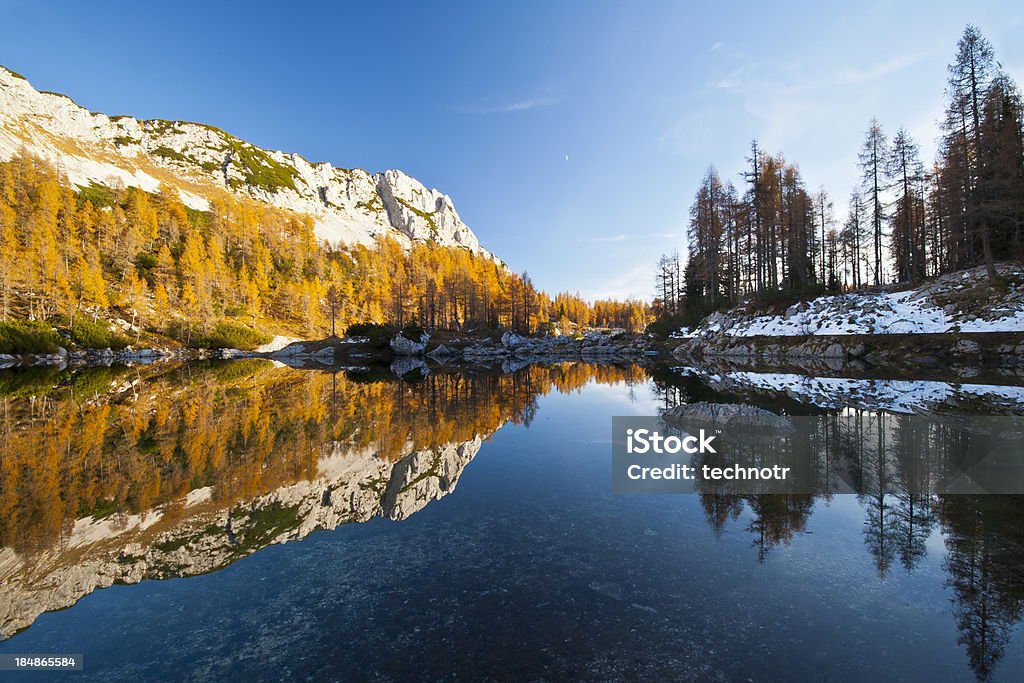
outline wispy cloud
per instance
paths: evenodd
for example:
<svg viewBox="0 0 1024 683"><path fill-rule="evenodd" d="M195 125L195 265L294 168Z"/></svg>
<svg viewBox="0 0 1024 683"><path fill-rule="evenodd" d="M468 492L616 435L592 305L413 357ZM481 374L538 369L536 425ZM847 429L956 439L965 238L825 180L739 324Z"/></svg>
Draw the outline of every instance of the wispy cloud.
<svg viewBox="0 0 1024 683"><path fill-rule="evenodd" d="M719 76L710 83L714 89L738 91L744 93L781 93L788 94L825 87L869 84L906 69L922 61L928 55L918 52L897 57L865 66L845 66L831 73L815 69L816 65L800 60L772 62L753 61L736 65L723 76Z"/></svg>
<svg viewBox="0 0 1024 683"><path fill-rule="evenodd" d="M548 107L559 104L563 98L556 96L543 96L497 104L462 107L457 108L457 112L468 114L490 114L519 112Z"/></svg>
<svg viewBox="0 0 1024 683"><path fill-rule="evenodd" d="M872 82L903 70L919 62L926 56L922 52L898 57L871 65L866 68L847 67L839 71L832 80L833 85L852 85Z"/></svg>
<svg viewBox="0 0 1024 683"><path fill-rule="evenodd" d="M836 123L875 105L892 88L905 81L917 66L929 59L928 49L922 49L863 63L848 61L837 63L800 57L758 59L739 53L724 56L708 74L704 90L683 108L673 121L669 121L658 139L659 148L671 154L697 155L721 147L720 142L712 147L706 141L714 139L724 116L733 116L737 121L748 117L749 134L769 148L781 149L805 142L812 133L822 137L835 134L808 122L814 121L829 122L834 129Z"/></svg>

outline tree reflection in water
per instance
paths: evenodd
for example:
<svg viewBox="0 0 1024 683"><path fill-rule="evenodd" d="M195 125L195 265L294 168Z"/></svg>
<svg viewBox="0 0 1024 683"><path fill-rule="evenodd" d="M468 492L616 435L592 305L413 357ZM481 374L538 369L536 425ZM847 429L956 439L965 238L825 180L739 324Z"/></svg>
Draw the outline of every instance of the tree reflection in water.
<svg viewBox="0 0 1024 683"><path fill-rule="evenodd" d="M38 370L0 375L0 552L13 552L42 577L88 558L89 550L71 543L82 520L127 520L159 509L161 517L148 536L132 535L133 551L123 545L103 550L122 564L145 555L148 573L118 579L160 578L209 570L209 565L174 564L195 544L196 525L185 535L175 532L196 509L189 502L198 491L208 491L210 519L218 520L221 546L202 536L220 567L281 538L303 524L303 508L290 508L274 497L278 491L324 478L325 453L366 453L385 472L402 465L402 491L434 476L453 486L459 472L438 472L430 457L412 462L409 454L440 454L460 444L478 444L462 453L457 469L473 458L480 443L506 423L529 425L536 416L539 397L554 391L571 394L592 382L636 385L652 379L666 408L680 401L736 402L737 396L725 395L698 381L667 383L664 369L573 364L530 366L510 374L465 369L437 372L409 381L395 381L382 371L304 372L257 360L138 368L98 368L71 373ZM758 404L789 415L818 415L819 425L802 446L819 453L814 474L824 490L854 489L864 514L862 540L881 581L902 570L912 574L928 553L928 539L940 531L947 545L943 566L961 644L978 679L987 681L1002 656L1024 610L1024 496L939 495L933 485L945 465L943 458L965 446L963 431L877 411L815 408L782 396L774 403L760 395ZM806 531L816 505L836 494L741 494L721 486L698 493L706 521L717 538L732 525L747 533L759 563L769 562L772 551ZM345 495L365 493L379 515L390 482L366 479ZM42 610L73 604L81 592L35 606L26 623ZM330 484L318 505L327 505L336 485ZM400 520L417 506L393 512ZM359 520L341 515L331 523Z"/></svg>
<svg viewBox="0 0 1024 683"><path fill-rule="evenodd" d="M946 423L921 421L909 415L854 409L818 409L782 396L773 408L789 415L818 415L818 438L804 439L801 444L819 452L818 478L823 489L837 477L854 488L864 513L863 538L880 580L886 580L897 561L910 574L927 555L927 541L939 525L947 551L942 566L947 575L946 585L952 592L952 612L971 668L979 681L988 681L1024 614L1024 496L939 494L933 489L944 468L978 444L979 437L964 430L953 415ZM805 530L817 500L828 501L829 495L808 496L775 494L743 495L727 492L720 486L700 493L705 518L717 539L730 524L738 524L749 534L759 562L764 563L773 548L791 542L795 535ZM695 380L670 381L662 374L661 397L666 408L682 401L735 401L737 396L722 394Z"/></svg>

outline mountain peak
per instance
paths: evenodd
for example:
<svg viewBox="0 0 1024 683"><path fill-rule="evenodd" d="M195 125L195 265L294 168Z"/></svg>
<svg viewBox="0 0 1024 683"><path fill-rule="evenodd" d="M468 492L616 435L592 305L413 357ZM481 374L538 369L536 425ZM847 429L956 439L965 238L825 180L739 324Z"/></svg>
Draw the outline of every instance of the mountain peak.
<svg viewBox="0 0 1024 683"><path fill-rule="evenodd" d="M8 159L23 148L56 164L76 186L96 184L134 186L153 193L163 184L176 189L187 206L207 210L210 196L222 190L281 208L314 216L317 236L330 243L372 243L377 236L389 236L406 245L419 240L432 240L443 246L458 246L493 258L459 216L450 197L395 169L374 174L358 169L339 168L325 162L311 163L297 154L264 149L208 124L182 121L148 120L90 112L65 95L38 91L21 75L0 65L0 160Z"/></svg>

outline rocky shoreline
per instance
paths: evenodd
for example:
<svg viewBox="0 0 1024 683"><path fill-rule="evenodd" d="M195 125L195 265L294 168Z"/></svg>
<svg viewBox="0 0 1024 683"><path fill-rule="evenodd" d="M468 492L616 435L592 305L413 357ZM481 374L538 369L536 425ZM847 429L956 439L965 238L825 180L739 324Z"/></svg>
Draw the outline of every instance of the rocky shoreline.
<svg viewBox="0 0 1024 683"><path fill-rule="evenodd" d="M542 336L530 337L507 331L500 338L454 338L442 343L435 342L425 333L413 340L398 332L390 341L387 348L375 350L369 347L365 338L345 338L295 343L268 355L274 360L298 367L334 367L345 364L389 363L393 375L402 376L414 371L429 372L428 363L443 366L466 364L481 366L500 366L506 373L534 363L583 362L606 363L638 363L668 356L668 349L645 336L595 332L575 337ZM262 354L222 352L221 357L250 357Z"/></svg>
<svg viewBox="0 0 1024 683"><path fill-rule="evenodd" d="M53 354L0 355L0 369L19 367L48 366L55 368L145 364L216 359L221 360L265 358L296 367L366 366L372 363L391 364L396 376L427 368L428 364L496 366L512 371L533 363L581 362L608 363L645 363L673 358L684 361L727 361L732 364L774 366L811 363L836 370L846 367L891 365L912 368L937 368L951 364L987 367L1024 367L1024 333L929 334L768 336L736 337L722 334L661 341L646 336L595 332L576 337L554 336L530 337L507 331L500 338L472 337L449 339L439 343L425 334L418 339L409 339L398 333L385 348L376 348L364 337L350 337L295 341L274 350L196 349L179 347L61 350Z"/></svg>
<svg viewBox="0 0 1024 683"><path fill-rule="evenodd" d="M965 334L948 333L930 334L764 336L735 337L723 334L690 338L673 349L673 356L680 360L699 359L723 359L740 362L788 363L811 360L838 369L851 362L872 365L895 364L924 367L935 367L950 362L1002 366L1024 365L1024 333L1010 332Z"/></svg>
<svg viewBox="0 0 1024 683"><path fill-rule="evenodd" d="M199 360L216 357L216 353L205 349L173 348L162 347L134 349L130 347L122 350L96 349L68 350L61 346L55 354L0 354L0 369L41 366L55 366L61 369L70 366L109 366L115 364L148 364L165 361Z"/></svg>
<svg viewBox="0 0 1024 683"><path fill-rule="evenodd" d="M266 358L299 367L331 366L347 363L389 362L417 366L430 362L443 365L463 362L482 365L512 363L588 361L599 362L636 362L668 355L668 348L645 336L596 332L574 337L541 336L531 337L506 331L499 339L488 337L471 337L451 339L444 343L436 343L425 333L417 339L410 339L400 333L393 337L386 348L375 348L366 337L338 337L319 340L296 340L280 348L248 351L230 348L215 349L167 348L86 349L69 351L62 347L55 354L0 354L0 368L40 366L108 366L114 364L148 364L157 362L220 359Z"/></svg>

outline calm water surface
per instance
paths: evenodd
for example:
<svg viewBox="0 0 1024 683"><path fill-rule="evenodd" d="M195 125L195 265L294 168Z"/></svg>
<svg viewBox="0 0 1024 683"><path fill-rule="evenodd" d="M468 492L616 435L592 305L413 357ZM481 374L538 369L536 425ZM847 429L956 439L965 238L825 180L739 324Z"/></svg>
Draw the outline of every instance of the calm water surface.
<svg viewBox="0 0 1024 683"><path fill-rule="evenodd" d="M885 517L902 511L900 495L879 508L872 496L619 495L610 492L610 432L612 415L651 415L677 399L742 400L665 368L652 374L638 368L528 368L508 376L457 372L404 382L249 364L106 373L90 379L7 377L0 599L5 636L0 653L85 653L83 680L661 679L666 680L1024 680L1024 501L1014 497L932 496L909 531ZM784 412L815 411L814 403L761 394L744 399Z"/></svg>

